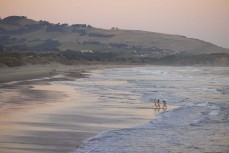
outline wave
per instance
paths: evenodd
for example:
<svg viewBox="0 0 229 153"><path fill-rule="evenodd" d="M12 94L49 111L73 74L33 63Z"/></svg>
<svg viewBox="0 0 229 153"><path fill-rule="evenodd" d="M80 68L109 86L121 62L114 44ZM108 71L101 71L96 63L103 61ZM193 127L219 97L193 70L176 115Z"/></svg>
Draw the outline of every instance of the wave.
<svg viewBox="0 0 229 153"><path fill-rule="evenodd" d="M164 153L171 152L228 152L229 123L228 98L227 94L220 92L221 90L225 91L226 85L229 81L226 76L222 75L221 71L228 71L228 68L214 68L212 72L210 68L190 68L186 69L182 67L143 67L145 68L118 69L100 72L101 76L105 76L106 79L128 80L128 83L132 86L119 88L113 87L106 87L106 89L127 90L140 96L140 99L144 102L149 102L153 99L166 99L171 104L180 106L178 108L165 112L161 112L153 119L146 124L131 128L111 130L100 133L92 138L85 140L83 145L70 153L143 153L160 152ZM95 93L96 90L89 89L87 90ZM214 79L214 83L212 83L213 77Z"/></svg>
<svg viewBox="0 0 229 153"><path fill-rule="evenodd" d="M158 117L149 122L149 123L132 128L121 129L115 130L110 130L99 134L94 137L84 141L84 145L77 149L71 152L72 153L133 153L140 153L144 152L148 153L153 152L194 152L198 150L200 152L207 150L203 148L199 148L199 142L203 143L207 146L208 141L204 141L205 137L204 135L210 132L214 133L215 127L214 130L208 131L204 129L197 135L195 133L195 127L199 128L203 124L208 123L210 119L214 121L214 118L219 116L221 107L207 103L201 103L194 106L186 106L182 107L166 112L161 113Z"/></svg>

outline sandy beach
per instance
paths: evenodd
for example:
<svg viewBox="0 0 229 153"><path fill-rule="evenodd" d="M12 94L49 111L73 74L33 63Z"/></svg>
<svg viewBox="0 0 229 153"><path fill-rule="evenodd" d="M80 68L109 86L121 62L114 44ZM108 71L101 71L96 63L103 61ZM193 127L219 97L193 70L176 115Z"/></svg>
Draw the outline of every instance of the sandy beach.
<svg viewBox="0 0 229 153"><path fill-rule="evenodd" d="M99 97L94 96L80 90L75 87L69 87L54 82L66 80L72 81L86 76L85 72L95 69L99 69L121 67L125 66L113 65L91 65L77 66L52 65L42 66L28 66L16 68L5 68L1 69L1 75L0 79L2 83L0 90L0 153L38 153L45 152L47 153L68 152L79 146L83 140L93 136L99 132L111 129L132 127L146 122L153 118L156 113L155 110L151 109L151 104L149 104L145 107L131 107L119 108L111 106L112 107L104 107L98 100ZM49 73L52 69L56 69L55 74L51 75ZM99 82L105 84L115 84L111 82ZM139 101L138 97L132 97L134 101ZM25 79L36 79L31 82Z"/></svg>
<svg viewBox="0 0 229 153"><path fill-rule="evenodd" d="M66 67L56 69L55 74L26 79L22 77L28 74L38 73L37 69L42 67L30 66L22 67L16 70L22 70L20 80L12 80L8 82L1 83L0 94L0 152L3 153L59 153L69 152L74 153L96 152L107 153L127 152L125 153L160 152L228 152L228 83L228 67L177 67L149 66L137 67L130 65L82 65L74 68ZM168 100L168 110L173 109L170 111L153 109L152 99ZM15 77L20 74L14 71L10 74L10 68L7 75Z"/></svg>
<svg viewBox="0 0 229 153"><path fill-rule="evenodd" d="M51 77L58 74L68 76L68 78L69 79L73 79L69 77L70 75L74 78L82 77L80 72L88 71L96 69L105 69L121 67L133 67L133 65L121 65L113 64L115 65L109 64L98 64L78 65L65 65L57 63L49 63L51 64L41 65L28 65L17 67L0 67L0 83L5 83L15 81L24 81L34 79L40 79L44 77Z"/></svg>

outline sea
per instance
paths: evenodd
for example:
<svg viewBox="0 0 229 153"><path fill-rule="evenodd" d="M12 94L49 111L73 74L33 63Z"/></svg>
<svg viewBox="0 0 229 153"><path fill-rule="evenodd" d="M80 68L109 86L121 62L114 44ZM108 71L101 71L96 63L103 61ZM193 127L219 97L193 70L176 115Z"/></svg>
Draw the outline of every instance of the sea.
<svg viewBox="0 0 229 153"><path fill-rule="evenodd" d="M229 67L187 67L153 66L141 66L143 67L119 68L100 70L95 70L91 76L72 83L65 82L66 85L77 86L77 88L92 95L96 95L100 97L101 102L128 106L125 104L131 105L131 97L121 93L130 93L139 99L139 105L143 106L150 103L156 99L165 100L169 106L176 106L175 108L166 111L162 111L155 116L144 123L131 127L110 129L99 133L95 136L85 140L81 146L70 152L73 153L174 153L183 152L194 153L219 152L223 153L229 152ZM100 84L95 82L101 82Z"/></svg>

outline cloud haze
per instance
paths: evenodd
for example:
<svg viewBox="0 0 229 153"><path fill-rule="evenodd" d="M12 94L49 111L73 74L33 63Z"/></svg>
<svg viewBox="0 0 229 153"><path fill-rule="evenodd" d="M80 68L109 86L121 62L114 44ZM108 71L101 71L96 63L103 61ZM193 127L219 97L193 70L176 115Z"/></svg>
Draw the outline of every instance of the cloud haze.
<svg viewBox="0 0 229 153"><path fill-rule="evenodd" d="M184 35L188 37L195 38L210 42L223 47L229 48L229 0L0 0L0 14L2 18L12 15L19 15L38 20L47 20L56 23L67 23L71 24L78 23L83 23L90 24L96 27L105 28L118 27L122 29L132 29L141 30L164 33Z"/></svg>

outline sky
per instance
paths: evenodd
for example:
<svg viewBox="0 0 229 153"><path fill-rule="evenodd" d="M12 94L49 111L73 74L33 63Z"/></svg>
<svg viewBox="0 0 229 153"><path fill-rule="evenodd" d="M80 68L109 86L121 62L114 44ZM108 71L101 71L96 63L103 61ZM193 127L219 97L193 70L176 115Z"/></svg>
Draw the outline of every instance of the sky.
<svg viewBox="0 0 229 153"><path fill-rule="evenodd" d="M121 29L127 29L140 30L163 33L181 35L206 41L225 48L229 48L229 0L0 0L0 16L2 19L10 15L26 16L31 19L38 20L45 20L54 23L64 23L73 24L82 23L89 24L95 27L109 29L112 27L117 27Z"/></svg>

